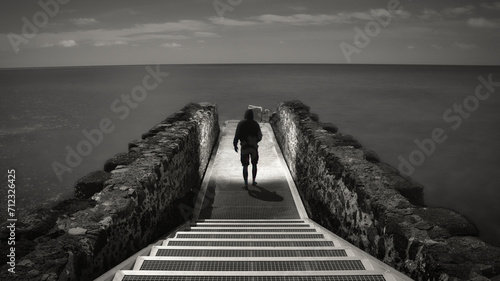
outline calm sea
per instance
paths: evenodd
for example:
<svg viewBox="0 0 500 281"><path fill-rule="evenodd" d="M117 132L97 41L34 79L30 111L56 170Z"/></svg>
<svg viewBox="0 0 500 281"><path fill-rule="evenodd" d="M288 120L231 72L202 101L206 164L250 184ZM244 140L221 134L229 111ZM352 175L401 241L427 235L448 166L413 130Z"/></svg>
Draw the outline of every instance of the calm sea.
<svg viewBox="0 0 500 281"><path fill-rule="evenodd" d="M281 100L300 99L311 107L311 111L319 114L321 121L335 123L343 133L355 136L364 146L377 152L382 160L397 167L401 156L407 159L413 151L415 167L412 177L425 186L426 205L440 206L459 211L474 221L479 227L483 238L492 243L500 245L500 162L500 86L488 97L479 100L472 97L479 82L478 77L492 75L493 81L500 81L500 67L448 66L335 65L162 65L159 70L170 74L138 102L122 100L122 95L129 95L134 87L142 84L147 71L145 66L126 66L6 69L0 70L0 129L1 169L6 176L7 169L15 168L17 175L17 209L46 204L73 196L73 182L90 171L102 169L105 160L117 153L126 151L128 142L139 137L144 132L189 102L211 101L218 104L221 120L241 119L246 108L250 104L272 109ZM76 149L79 142L85 139L82 130L90 131L98 127L102 118L108 118L115 128L112 133L104 134L100 144L91 148L89 155L82 158L80 164L63 174L60 182L51 165L56 162L66 165L67 148ZM441 128L447 139L422 159L416 158L418 147L414 141L431 138L435 128ZM464 101L467 105L461 114L454 105L463 105ZM2 219L6 214L6 207L1 207Z"/></svg>

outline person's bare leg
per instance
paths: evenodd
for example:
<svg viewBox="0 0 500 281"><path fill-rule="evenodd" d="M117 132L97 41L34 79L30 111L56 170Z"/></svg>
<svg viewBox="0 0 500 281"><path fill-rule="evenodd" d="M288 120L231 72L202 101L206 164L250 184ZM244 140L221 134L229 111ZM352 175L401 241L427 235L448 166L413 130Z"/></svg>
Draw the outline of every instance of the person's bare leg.
<svg viewBox="0 0 500 281"><path fill-rule="evenodd" d="M256 179L257 171L257 164L253 164L252 167L252 173L253 181L252 185L256 186L257 184L256 180L254 179Z"/></svg>
<svg viewBox="0 0 500 281"><path fill-rule="evenodd" d="M243 168L243 176L245 185L244 188L248 188L248 165L244 165Z"/></svg>

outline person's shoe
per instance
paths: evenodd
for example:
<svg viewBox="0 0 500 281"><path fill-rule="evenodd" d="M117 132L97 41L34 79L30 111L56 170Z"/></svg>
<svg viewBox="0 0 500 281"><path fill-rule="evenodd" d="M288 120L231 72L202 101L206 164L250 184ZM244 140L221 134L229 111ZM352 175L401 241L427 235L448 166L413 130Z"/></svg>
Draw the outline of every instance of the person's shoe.
<svg viewBox="0 0 500 281"><path fill-rule="evenodd" d="M257 182L255 181L253 181L252 185L255 186L257 186Z"/></svg>
<svg viewBox="0 0 500 281"><path fill-rule="evenodd" d="M242 187L244 190L248 190L248 185L247 187L246 185Z"/></svg>

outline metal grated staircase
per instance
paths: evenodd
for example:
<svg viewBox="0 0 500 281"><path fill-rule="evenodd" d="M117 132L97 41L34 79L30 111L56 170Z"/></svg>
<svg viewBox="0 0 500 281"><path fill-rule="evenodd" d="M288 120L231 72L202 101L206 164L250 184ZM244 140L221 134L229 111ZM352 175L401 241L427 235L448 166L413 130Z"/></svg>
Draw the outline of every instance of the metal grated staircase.
<svg viewBox="0 0 500 281"><path fill-rule="evenodd" d="M193 214L193 220L182 226L165 239L149 246L97 279L101 281L161 281L174 280L189 281L267 281L296 280L375 281L412 280L378 260L309 219L269 124L260 124L265 137L259 145L259 153L261 157L259 164L259 186L251 186L248 191L241 190L241 170L234 168L240 165L238 156L234 152L232 141L237 122L227 121L223 129L217 150L211 158Z"/></svg>
<svg viewBox="0 0 500 281"><path fill-rule="evenodd" d="M175 237L164 240L160 246L153 246L149 255L138 257L132 270L121 270L116 273L113 281L144 281L189 280L203 281L234 280L256 281L279 280L303 280L368 281L397 280L391 273L369 258L358 254L359 250L344 244L342 240L308 219L300 220L207 220L199 221L176 233Z"/></svg>

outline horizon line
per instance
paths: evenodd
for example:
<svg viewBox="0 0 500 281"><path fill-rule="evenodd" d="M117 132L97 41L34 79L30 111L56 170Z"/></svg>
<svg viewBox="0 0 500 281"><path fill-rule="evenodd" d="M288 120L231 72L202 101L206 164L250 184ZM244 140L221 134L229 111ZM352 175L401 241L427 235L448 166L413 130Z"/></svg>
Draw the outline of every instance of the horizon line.
<svg viewBox="0 0 500 281"><path fill-rule="evenodd" d="M33 69L38 68L42 69L53 68L73 68L96 67L131 66L165 65L179 66L202 65L341 65L345 66L352 65L378 66L382 65L387 66L453 66L476 67L500 67L500 64L426 64L404 63L313 63L296 63L292 62L288 63L278 62L270 62L268 63L162 63L154 64L150 63L140 64L107 64L85 65L66 65L44 66L28 66L6 67L0 67L0 70L28 69Z"/></svg>

